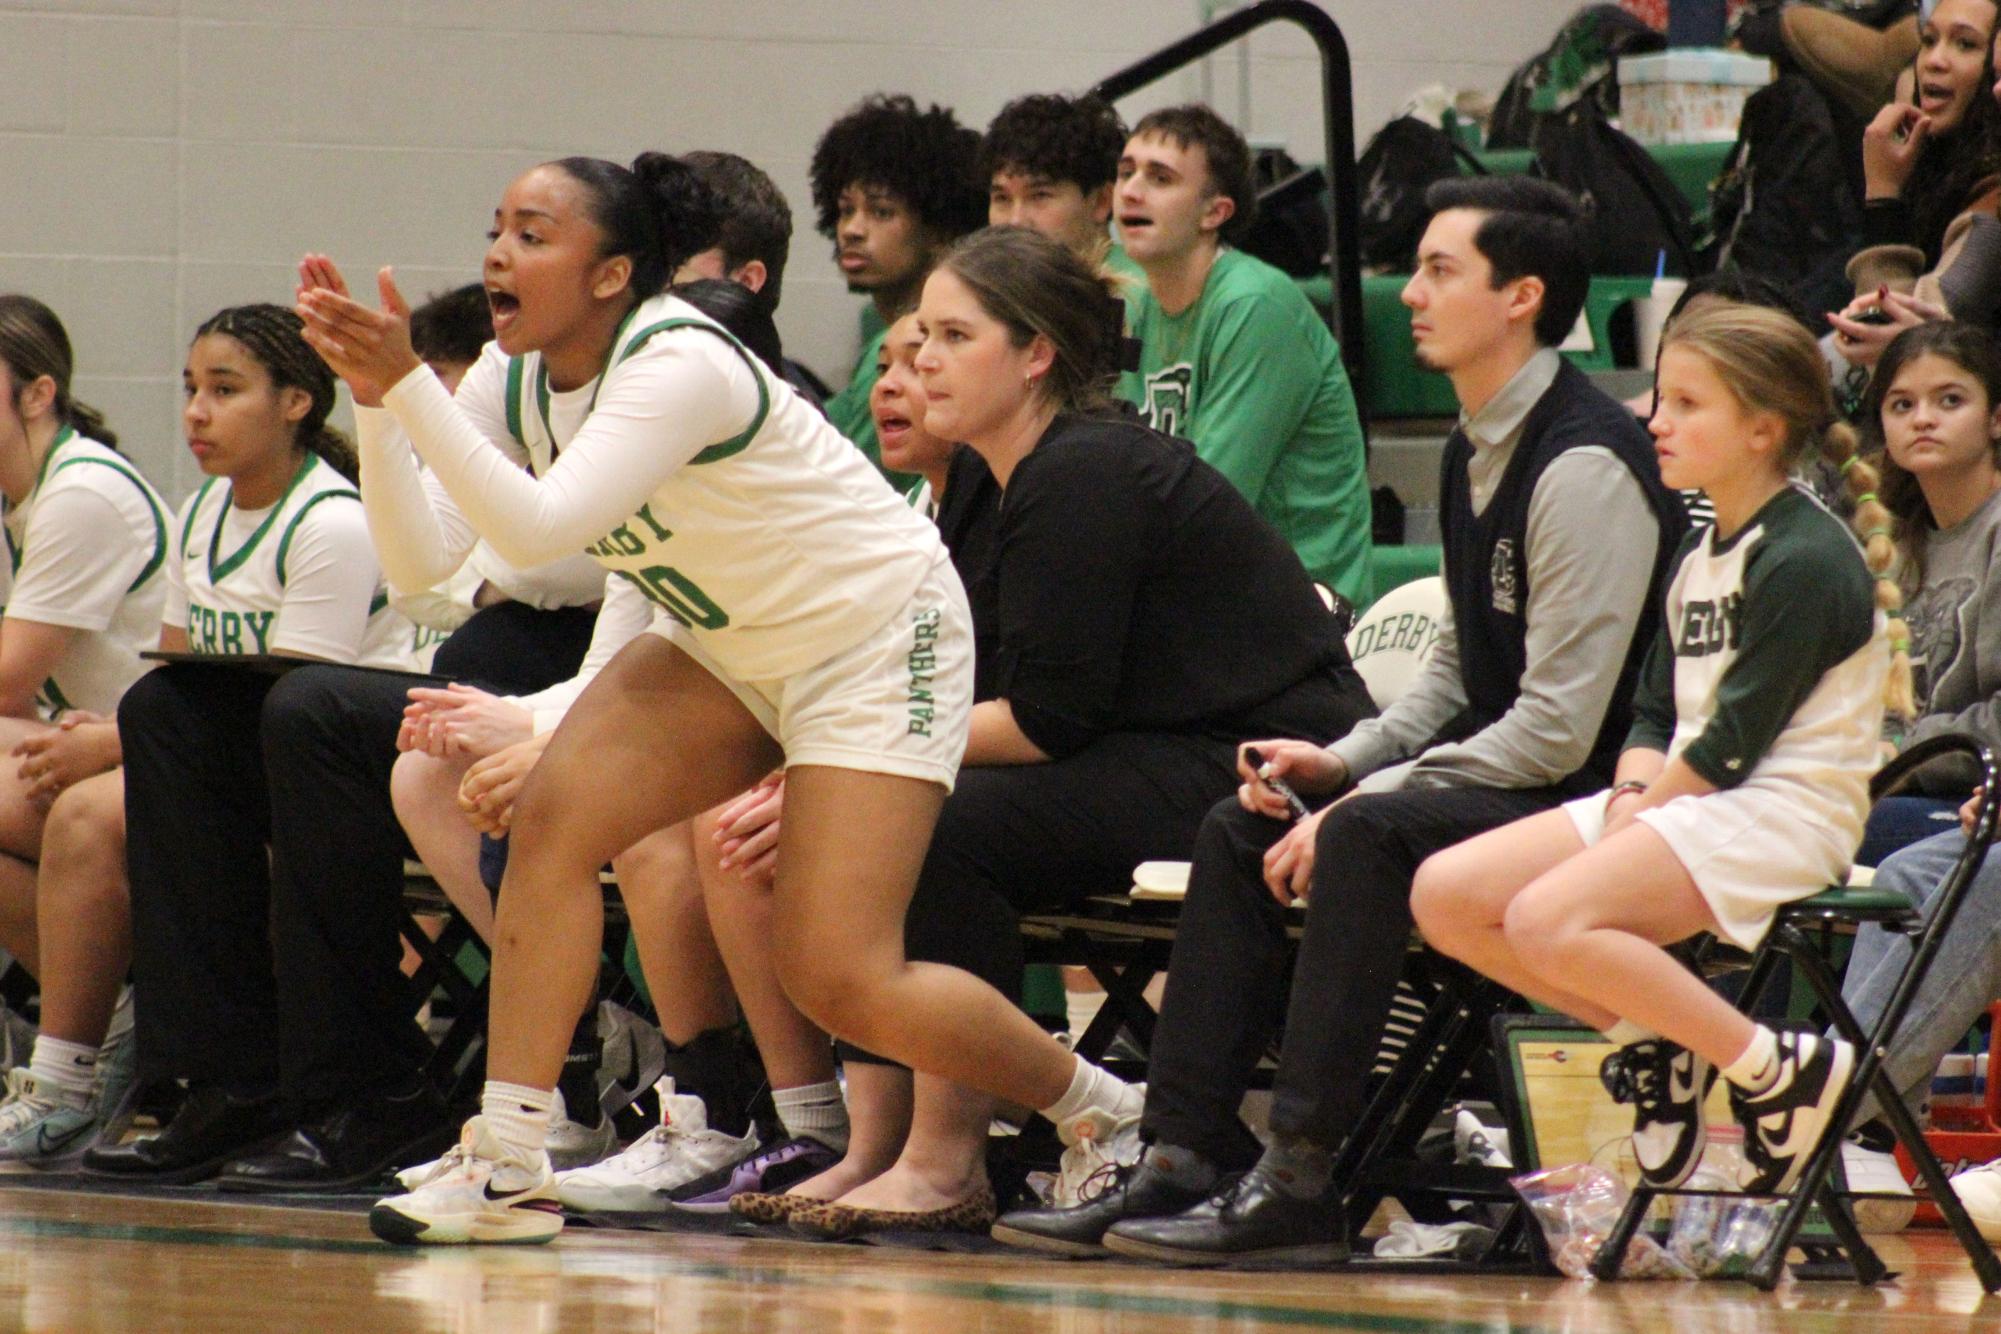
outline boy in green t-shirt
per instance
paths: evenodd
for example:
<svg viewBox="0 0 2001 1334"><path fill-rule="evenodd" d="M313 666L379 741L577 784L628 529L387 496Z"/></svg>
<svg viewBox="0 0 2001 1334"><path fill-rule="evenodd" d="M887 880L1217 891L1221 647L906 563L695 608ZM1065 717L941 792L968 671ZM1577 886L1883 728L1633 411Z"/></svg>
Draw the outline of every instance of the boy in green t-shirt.
<svg viewBox="0 0 2001 1334"><path fill-rule="evenodd" d="M830 421L879 465L879 449L869 408L883 333L905 306L911 305L937 257L955 239L984 225L984 185L977 169L980 136L959 124L951 110L935 105L922 111L909 96L876 94L847 112L826 131L815 148L809 172L819 231L835 242L835 257L851 291L870 294L876 319L863 321L864 344L848 384L824 404Z"/></svg>
<svg viewBox="0 0 2001 1334"><path fill-rule="evenodd" d="M1008 103L990 124L981 147L981 176L989 182L988 224L1030 227L1060 241L1084 258L1114 273L1136 287L1144 282L1143 274L1111 239L1112 197L1118 161L1129 133L1113 107L1091 94L1073 98L1055 94L1032 94Z"/></svg>
<svg viewBox="0 0 2001 1334"><path fill-rule="evenodd" d="M1156 429L1190 439L1203 459L1225 474L1289 541L1313 576L1362 608L1371 600L1371 512L1360 418L1337 343L1294 282L1281 271L1225 244L1248 227L1256 207L1250 153L1244 138L1206 106L1191 104L1152 112L1137 123L1119 161L1113 208L1127 253L1145 274L1146 284L1127 301L1132 334L1142 342L1141 370L1123 376L1118 389Z"/></svg>

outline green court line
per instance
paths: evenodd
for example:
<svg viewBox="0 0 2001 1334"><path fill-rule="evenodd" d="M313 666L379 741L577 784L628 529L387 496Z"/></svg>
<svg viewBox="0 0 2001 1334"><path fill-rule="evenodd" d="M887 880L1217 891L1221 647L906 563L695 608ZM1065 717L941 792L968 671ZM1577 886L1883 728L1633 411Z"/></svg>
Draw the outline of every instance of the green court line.
<svg viewBox="0 0 2001 1334"><path fill-rule="evenodd" d="M854 1289L910 1293L1009 1306L1163 1316L1264 1325L1364 1331L1381 1334L1543 1334L1545 1327L1516 1323L1504 1314L1488 1320L1443 1320L1387 1314L1304 1309L1265 1303L1119 1292L1085 1288L1047 1288L1016 1283L897 1278L880 1275L829 1277L797 1274L756 1263L742 1267L669 1255L620 1253L619 1259L686 1277L778 1287ZM44 1219L0 1219L0 1232L24 1236L362 1255L409 1261L424 1252L372 1241L230 1232L199 1228Z"/></svg>

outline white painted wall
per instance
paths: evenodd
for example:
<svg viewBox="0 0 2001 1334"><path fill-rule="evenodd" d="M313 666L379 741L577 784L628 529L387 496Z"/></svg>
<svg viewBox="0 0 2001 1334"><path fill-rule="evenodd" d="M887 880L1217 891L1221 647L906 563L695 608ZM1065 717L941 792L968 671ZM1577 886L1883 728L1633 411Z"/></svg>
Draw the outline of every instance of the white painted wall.
<svg viewBox="0 0 2001 1334"><path fill-rule="evenodd" d="M108 412L134 458L176 499L197 476L178 439L178 374L188 332L221 305L290 298L292 260L306 248L327 248L356 274L393 261L412 296L476 277L488 215L509 176L535 161L575 151L627 159L642 148L723 148L746 154L773 174L800 216L780 320L790 350L838 382L853 356L855 308L812 230L805 172L814 141L828 122L865 93L895 89L954 105L977 128L1015 94L1080 88L1198 25L1202 0L611 0L0 0L0 175L11 197L0 211L0 288L41 295L63 315L78 348L80 395ZM1496 91L1510 68L1544 43L1572 5L1544 0L1322 0L1343 26L1353 54L1360 138L1388 117L1413 87L1435 80ZM1127 114L1206 93L1229 116L1248 105L1251 136L1289 141L1300 158L1319 158L1317 61L1306 37L1280 28L1124 105Z"/></svg>

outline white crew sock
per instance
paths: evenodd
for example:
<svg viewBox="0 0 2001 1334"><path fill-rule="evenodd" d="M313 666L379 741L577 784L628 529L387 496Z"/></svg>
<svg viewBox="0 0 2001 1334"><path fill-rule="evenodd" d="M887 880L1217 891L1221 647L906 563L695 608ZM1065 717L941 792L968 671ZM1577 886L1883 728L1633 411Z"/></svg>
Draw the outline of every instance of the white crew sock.
<svg viewBox="0 0 2001 1334"><path fill-rule="evenodd" d="M1776 1034L1764 1025L1758 1025L1747 1047L1734 1061L1720 1072L1731 1084L1751 1094L1761 1093L1771 1088L1778 1075L1778 1046Z"/></svg>
<svg viewBox="0 0 2001 1334"><path fill-rule="evenodd" d="M481 1115L497 1140L524 1158L533 1159L544 1149L555 1098L554 1091L489 1080L484 1084Z"/></svg>
<svg viewBox="0 0 2001 1334"><path fill-rule="evenodd" d="M1136 1089L1078 1056L1071 1082L1064 1095L1048 1107L1041 1109L1041 1114L1059 1127L1065 1126L1087 1111L1103 1111L1116 1120L1138 1115L1143 1110L1143 1095Z"/></svg>
<svg viewBox="0 0 2001 1334"><path fill-rule="evenodd" d="M29 1065L30 1073L62 1094L65 1100L78 1108L87 1103L92 1093L98 1057L98 1046L67 1041L40 1034L35 1040Z"/></svg>
<svg viewBox="0 0 2001 1334"><path fill-rule="evenodd" d="M837 1152L844 1153L849 1143L850 1121L839 1083L831 1080L815 1084L772 1090L772 1097L778 1117L788 1136L794 1138L809 1136Z"/></svg>
<svg viewBox="0 0 2001 1334"><path fill-rule="evenodd" d="M1658 1039L1659 1034L1630 1020L1621 1018L1612 1025L1602 1030L1603 1035L1616 1046L1623 1047L1640 1042Z"/></svg>

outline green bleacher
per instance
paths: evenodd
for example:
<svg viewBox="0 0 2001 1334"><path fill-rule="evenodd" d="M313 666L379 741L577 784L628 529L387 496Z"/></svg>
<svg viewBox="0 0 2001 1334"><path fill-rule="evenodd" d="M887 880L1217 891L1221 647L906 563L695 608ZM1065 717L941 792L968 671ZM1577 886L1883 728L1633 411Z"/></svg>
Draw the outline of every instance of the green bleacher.
<svg viewBox="0 0 2001 1334"><path fill-rule="evenodd" d="M1457 404L1445 376L1418 367L1409 333L1409 313L1399 299L1408 275L1376 275L1363 278L1365 372L1356 391L1370 420L1452 416ZM1592 279L1584 313L1592 335L1592 348L1565 354L1584 370L1612 369L1610 330L1611 315L1625 302L1650 291L1650 278L1599 275ZM1718 174L1731 146L1726 143L1651 146L1648 150L1688 200L1700 226L1707 212L1709 183ZM1528 150L1489 150L1475 155L1492 173L1505 174L1528 171L1534 157ZM1303 291L1322 311L1332 308L1332 282L1323 275L1299 280Z"/></svg>

